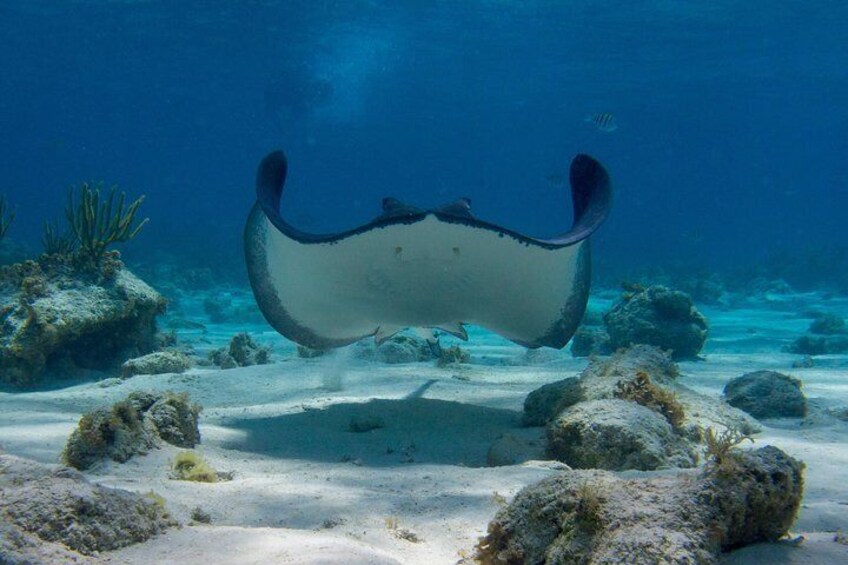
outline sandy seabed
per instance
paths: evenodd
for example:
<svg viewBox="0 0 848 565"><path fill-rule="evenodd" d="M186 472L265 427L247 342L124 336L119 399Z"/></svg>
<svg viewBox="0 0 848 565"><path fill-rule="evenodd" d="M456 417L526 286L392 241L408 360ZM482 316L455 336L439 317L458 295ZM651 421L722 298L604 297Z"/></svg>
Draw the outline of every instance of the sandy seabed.
<svg viewBox="0 0 848 565"><path fill-rule="evenodd" d="M466 347L472 356L472 364L442 369L427 363L387 365L356 358L351 347L317 359L298 359L293 346L263 326L220 325L179 335L183 343L194 343L198 351L225 343L230 334L247 330L259 341L273 345L273 364L227 370L197 368L180 375L137 376L108 386L91 380L30 392L0 391L0 447L12 454L54 464L82 412L119 400L135 389L186 391L202 406L200 452L217 470L233 472L233 480L209 485L169 479L170 464L179 449L167 446L123 464L107 462L85 473L94 482L143 493L154 491L165 498L168 510L187 526L99 558L105 563L201 563L205 565L240 563L450 564L472 555L477 541L502 503L523 487L560 471L557 463L536 460L513 466L485 467L488 448L503 433L542 441L543 429L521 427L521 410L526 393L546 383L578 374L588 360L572 358L568 350L530 352L475 328ZM712 324L703 360L680 363L682 384L718 398L727 380L757 369L778 370L801 379L811 407L808 418L765 422L754 446L773 444L806 463L804 503L792 533L806 538L801 544L760 544L725 555L726 564L775 563L848 564L848 547L834 542L834 533L848 531L848 423L826 415L828 408L848 407L848 355L819 356L811 368L791 369L798 356L782 352L783 347L805 331L810 321L797 313L814 308L848 317L848 300L808 294L777 297L732 309L701 308ZM378 418L384 426L361 434L350 431L351 419ZM190 515L197 506L210 515L210 525L193 523ZM609 301L594 298L592 308L603 309Z"/></svg>

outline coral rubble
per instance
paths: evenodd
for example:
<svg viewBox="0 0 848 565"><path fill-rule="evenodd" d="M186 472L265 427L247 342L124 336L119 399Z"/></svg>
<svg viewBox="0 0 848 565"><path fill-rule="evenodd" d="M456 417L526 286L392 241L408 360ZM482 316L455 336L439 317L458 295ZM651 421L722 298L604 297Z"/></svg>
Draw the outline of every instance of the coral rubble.
<svg viewBox="0 0 848 565"><path fill-rule="evenodd" d="M373 359L382 363L391 364L401 364L428 361L439 357L439 348L436 341L431 342L415 335L396 334L376 346L366 341L360 341L355 350L355 355L360 358L367 359Z"/></svg>
<svg viewBox="0 0 848 565"><path fill-rule="evenodd" d="M612 353L609 335L603 328L587 326L580 326L572 339L570 349L573 357L587 357L591 355L607 355Z"/></svg>
<svg viewBox="0 0 848 565"><path fill-rule="evenodd" d="M843 334L848 333L844 319L839 316L832 314L823 314L816 317L811 324L808 331L813 334L826 335Z"/></svg>

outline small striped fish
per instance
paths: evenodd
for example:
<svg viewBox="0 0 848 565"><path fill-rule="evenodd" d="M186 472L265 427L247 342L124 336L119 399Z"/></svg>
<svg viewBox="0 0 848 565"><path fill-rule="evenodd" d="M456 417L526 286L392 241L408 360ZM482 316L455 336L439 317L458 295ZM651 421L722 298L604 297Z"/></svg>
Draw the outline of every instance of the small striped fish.
<svg viewBox="0 0 848 565"><path fill-rule="evenodd" d="M600 113L592 115L587 115L584 120L585 121L591 123L599 130L605 132L610 132L615 131L618 127L615 115L611 113Z"/></svg>

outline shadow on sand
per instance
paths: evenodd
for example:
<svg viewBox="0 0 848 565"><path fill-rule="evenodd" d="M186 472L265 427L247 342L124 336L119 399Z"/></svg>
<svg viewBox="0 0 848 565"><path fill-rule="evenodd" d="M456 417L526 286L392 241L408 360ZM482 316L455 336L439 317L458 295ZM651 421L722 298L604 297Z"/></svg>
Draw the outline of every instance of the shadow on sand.
<svg viewBox="0 0 848 565"><path fill-rule="evenodd" d="M412 395L402 400L373 400L363 403L341 403L318 409L268 418L231 420L221 425L238 432L237 438L223 441L220 446L226 449L255 452L266 456L327 462L353 462L367 466L380 467L411 463L432 463L478 467L486 465L487 452L493 441L505 433L532 438L539 435L539 428L521 428L521 414L513 411L489 408L449 401L422 398ZM373 427L366 431L352 430Z"/></svg>

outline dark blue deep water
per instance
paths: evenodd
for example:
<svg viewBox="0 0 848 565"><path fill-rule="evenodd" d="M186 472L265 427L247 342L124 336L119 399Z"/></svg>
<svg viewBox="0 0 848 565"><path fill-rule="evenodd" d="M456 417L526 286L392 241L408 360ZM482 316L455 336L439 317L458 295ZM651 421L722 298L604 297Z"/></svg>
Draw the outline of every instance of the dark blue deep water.
<svg viewBox="0 0 848 565"><path fill-rule="evenodd" d="M253 199L253 178L259 158L276 147L286 150L291 165L283 214L294 224L311 232L351 227L378 214L381 197L392 195L422 207L470 196L477 216L536 235L553 235L570 225L570 204L562 178L574 153L586 151L606 163L616 188L614 212L594 238L597 276L617 277L630 271L757 272L785 278L795 285L821 285L846 290L848 182L848 4L832 1L589 2L427 1L165 1L3 0L0 4L0 190L18 212L7 238L38 248L43 219L62 216L69 187L90 179L118 185L130 195L147 194L142 210L151 222L124 251L131 265L170 260L211 267L221 274L243 277L240 243L242 224ZM586 114L613 113L619 129L607 133L584 121Z"/></svg>

